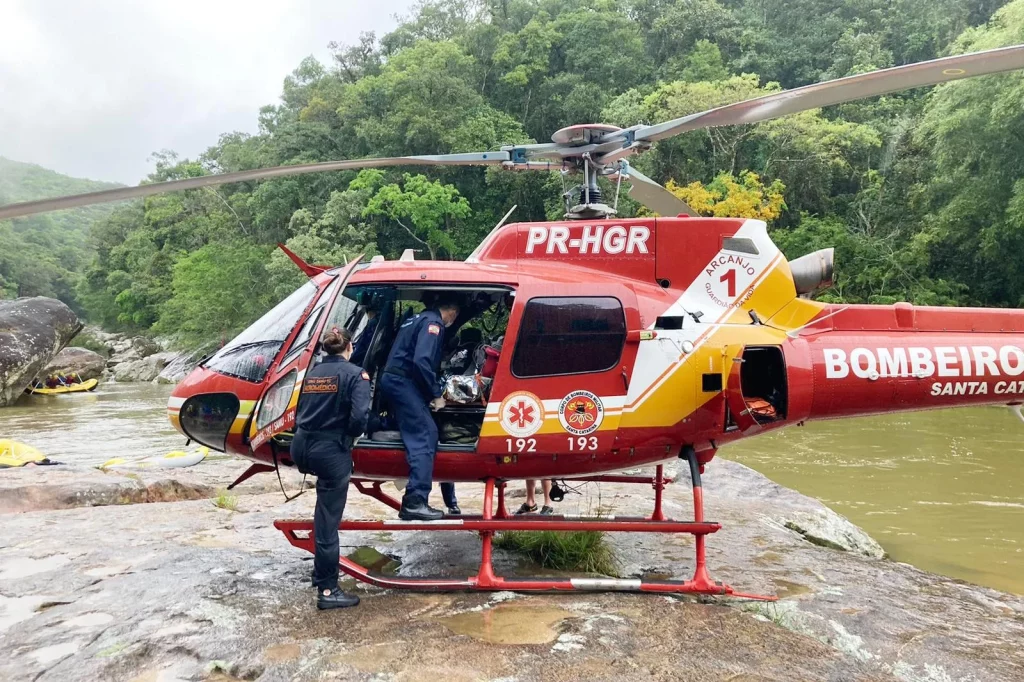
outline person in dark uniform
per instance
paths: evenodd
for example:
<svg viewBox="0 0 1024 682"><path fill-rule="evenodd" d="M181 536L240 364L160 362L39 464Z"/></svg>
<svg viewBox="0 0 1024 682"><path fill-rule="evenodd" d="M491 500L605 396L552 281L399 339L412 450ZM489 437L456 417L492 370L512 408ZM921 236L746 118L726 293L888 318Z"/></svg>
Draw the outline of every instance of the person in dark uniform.
<svg viewBox="0 0 1024 682"><path fill-rule="evenodd" d="M442 409L445 404L438 375L446 328L458 318L460 307L454 300L443 300L435 307L412 317L401 325L379 380L379 385L398 423L409 467L409 476L399 516L403 520L436 520L442 518L442 512L429 506L428 500L432 485L433 466L438 442L438 430L430 411ZM459 512L453 484L442 484L442 493L450 510Z"/></svg>
<svg viewBox="0 0 1024 682"><path fill-rule="evenodd" d="M367 320L362 332L355 341L354 348L350 361L354 364L363 367L366 355L379 322L378 312L373 304L366 306L365 312Z"/></svg>
<svg viewBox="0 0 1024 682"><path fill-rule="evenodd" d="M344 329L328 331L323 337L322 346L326 354L322 362L308 371L303 382L296 410L296 429L290 453L300 472L317 475L317 496L314 519L315 554L313 580L318 590L318 609L328 609L354 606L359 603L359 597L342 592L338 586L339 570L339 542L338 529L344 510L352 467L351 442L365 430L370 401L369 377L362 369L348 361L353 351L350 331Z"/></svg>

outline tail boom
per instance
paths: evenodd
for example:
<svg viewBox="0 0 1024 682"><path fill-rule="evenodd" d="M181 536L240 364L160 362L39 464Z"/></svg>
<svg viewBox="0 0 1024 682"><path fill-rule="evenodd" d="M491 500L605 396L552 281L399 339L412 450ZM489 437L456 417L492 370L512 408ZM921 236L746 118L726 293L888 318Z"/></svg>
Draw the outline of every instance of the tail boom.
<svg viewBox="0 0 1024 682"><path fill-rule="evenodd" d="M809 372L812 394L806 402L808 419L816 419L984 404L1013 404L1024 401L1024 311L957 308L916 308L903 303L892 306L836 306L821 315L831 314L828 331L814 328L794 339L795 371Z"/></svg>

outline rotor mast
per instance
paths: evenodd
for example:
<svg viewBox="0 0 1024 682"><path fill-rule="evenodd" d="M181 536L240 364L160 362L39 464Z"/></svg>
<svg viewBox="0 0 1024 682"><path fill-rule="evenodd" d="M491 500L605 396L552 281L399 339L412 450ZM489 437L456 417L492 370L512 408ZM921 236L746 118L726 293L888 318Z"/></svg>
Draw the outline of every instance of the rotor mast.
<svg viewBox="0 0 1024 682"><path fill-rule="evenodd" d="M565 219L570 220L588 220L603 219L612 217L617 213L617 193L614 206L610 206L603 202L603 193L598 184L597 179L600 170L590 159L588 154L583 160L581 168L583 175L582 182L563 194L566 207Z"/></svg>

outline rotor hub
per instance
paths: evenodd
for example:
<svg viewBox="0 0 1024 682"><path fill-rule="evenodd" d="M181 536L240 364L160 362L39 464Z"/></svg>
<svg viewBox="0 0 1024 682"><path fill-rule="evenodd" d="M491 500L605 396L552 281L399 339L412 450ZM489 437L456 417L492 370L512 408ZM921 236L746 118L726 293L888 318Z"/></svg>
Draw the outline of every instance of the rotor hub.
<svg viewBox="0 0 1024 682"><path fill-rule="evenodd" d="M621 130L619 127L607 124L580 124L563 128L555 132L550 139L556 144L566 146L582 146L596 143L604 136Z"/></svg>

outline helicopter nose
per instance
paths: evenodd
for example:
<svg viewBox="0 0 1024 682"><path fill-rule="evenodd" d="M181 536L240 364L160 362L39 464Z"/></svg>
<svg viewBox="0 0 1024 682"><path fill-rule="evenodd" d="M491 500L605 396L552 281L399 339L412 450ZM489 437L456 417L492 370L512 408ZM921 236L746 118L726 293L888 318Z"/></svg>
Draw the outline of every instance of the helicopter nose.
<svg viewBox="0 0 1024 682"><path fill-rule="evenodd" d="M168 416L173 426L185 436L201 444L222 452L227 452L230 436L241 437L258 395L259 387L203 368L197 368L178 385L168 401Z"/></svg>

